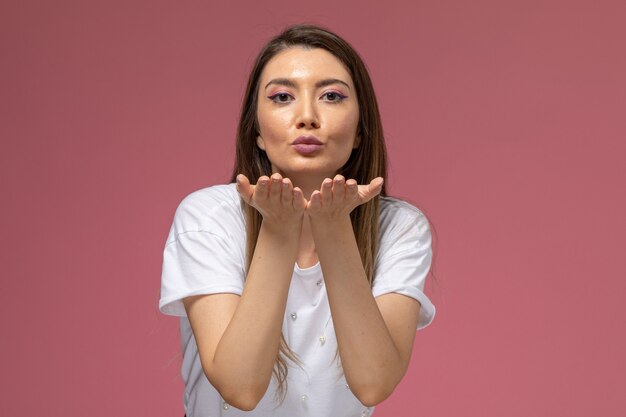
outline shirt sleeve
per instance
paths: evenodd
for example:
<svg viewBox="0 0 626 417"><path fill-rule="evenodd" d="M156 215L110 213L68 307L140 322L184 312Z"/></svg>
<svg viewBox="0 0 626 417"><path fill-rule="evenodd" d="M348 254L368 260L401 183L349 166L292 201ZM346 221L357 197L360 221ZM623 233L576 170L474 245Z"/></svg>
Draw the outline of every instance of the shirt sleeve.
<svg viewBox="0 0 626 417"><path fill-rule="evenodd" d="M161 283L161 294L159 308L162 313L177 316L187 316L181 299L193 295L223 293L242 294L245 276L245 269L241 245L228 231L235 227L224 207L212 205L213 212L199 204L197 196L193 196L182 203L178 209L164 250Z"/></svg>
<svg viewBox="0 0 626 417"><path fill-rule="evenodd" d="M399 293L416 299L421 304L417 330L424 328L431 323L435 315L435 307L424 292L424 285L430 268L432 257L431 236L428 221L422 213L416 212L408 222L401 226L393 228L381 241L372 289L374 297L389 293Z"/></svg>

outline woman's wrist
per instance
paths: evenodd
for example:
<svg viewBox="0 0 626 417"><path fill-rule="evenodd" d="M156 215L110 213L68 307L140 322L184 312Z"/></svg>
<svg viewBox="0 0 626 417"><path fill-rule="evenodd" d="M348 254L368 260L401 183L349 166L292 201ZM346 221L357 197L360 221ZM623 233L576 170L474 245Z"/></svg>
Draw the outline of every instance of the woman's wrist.
<svg viewBox="0 0 626 417"><path fill-rule="evenodd" d="M309 216L311 226L311 230L315 241L317 242L323 239L331 239L338 238L347 234L351 236L354 236L350 214L343 214L338 216Z"/></svg>
<svg viewBox="0 0 626 417"><path fill-rule="evenodd" d="M261 231L265 233L281 239L291 241L292 239L296 239L296 245L300 237L302 229L303 214L293 218L294 219L288 219L274 220L263 218L261 225Z"/></svg>

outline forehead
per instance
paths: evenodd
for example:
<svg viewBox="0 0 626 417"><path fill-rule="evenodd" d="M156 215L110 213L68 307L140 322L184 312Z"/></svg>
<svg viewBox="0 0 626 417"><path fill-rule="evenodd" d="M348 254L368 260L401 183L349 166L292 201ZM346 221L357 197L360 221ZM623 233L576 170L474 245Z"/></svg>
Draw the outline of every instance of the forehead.
<svg viewBox="0 0 626 417"><path fill-rule="evenodd" d="M348 71L341 61L328 51L319 48L309 49L299 46L295 46L282 51L272 58L266 65L261 75L262 85L274 78L289 78L302 81L335 78L342 80L352 86L352 80Z"/></svg>

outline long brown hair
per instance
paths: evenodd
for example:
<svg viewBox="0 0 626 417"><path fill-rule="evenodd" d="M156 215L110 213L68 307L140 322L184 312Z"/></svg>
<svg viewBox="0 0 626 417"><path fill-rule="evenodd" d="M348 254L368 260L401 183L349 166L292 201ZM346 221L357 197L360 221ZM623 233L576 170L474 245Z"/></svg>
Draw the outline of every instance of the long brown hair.
<svg viewBox="0 0 626 417"><path fill-rule="evenodd" d="M236 161L232 173L231 182L235 182L237 174L244 174L253 182L261 176L272 174L271 163L265 152L258 147L256 141L259 131L257 116L258 93L261 74L267 63L280 52L292 47L320 48L329 52L341 61L348 71L354 84L359 107L359 120L358 131L360 139L359 146L353 150L348 160L339 173L347 179L353 178L360 184L367 184L376 177L386 178L386 153L382 125L373 86L364 62L350 44L335 34L323 28L312 25L297 25L288 28L268 42L260 52L251 71L243 100L237 135L236 152ZM365 273L370 284L373 282L374 264L378 247L379 219L379 196L356 208L351 212L351 220ZM247 268L249 269L261 226L262 218L256 209L242 202L245 212L247 236ZM288 369L286 359L299 364L298 359L289 347L283 337L281 337L280 349L273 372L279 385L279 394L284 394ZM384 184L380 195L385 197L386 191Z"/></svg>

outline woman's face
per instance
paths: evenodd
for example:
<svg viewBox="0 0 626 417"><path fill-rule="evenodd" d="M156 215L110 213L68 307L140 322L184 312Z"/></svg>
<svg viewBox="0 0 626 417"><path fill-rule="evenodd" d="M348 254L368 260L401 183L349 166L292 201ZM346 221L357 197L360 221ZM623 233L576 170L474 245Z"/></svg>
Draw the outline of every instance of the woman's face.
<svg viewBox="0 0 626 417"><path fill-rule="evenodd" d="M257 118L260 132L256 143L267 155L272 164L272 170L290 178L297 178L305 174L309 178L332 178L347 161L352 151L360 143L357 134L359 119L359 111L355 87L347 70L335 56L323 49L307 49L300 47L291 47L279 53L267 63L261 74L258 95Z"/></svg>

